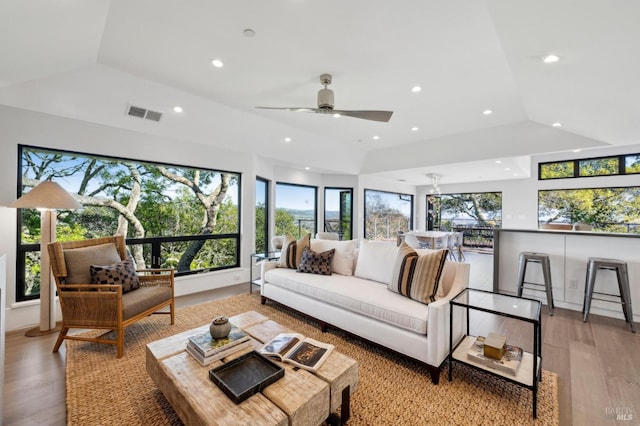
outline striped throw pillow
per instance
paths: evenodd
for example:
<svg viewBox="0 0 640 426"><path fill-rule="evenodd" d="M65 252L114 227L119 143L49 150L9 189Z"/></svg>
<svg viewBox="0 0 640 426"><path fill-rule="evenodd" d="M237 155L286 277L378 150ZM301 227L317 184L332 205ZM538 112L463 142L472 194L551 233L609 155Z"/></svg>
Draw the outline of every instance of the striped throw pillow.
<svg viewBox="0 0 640 426"><path fill-rule="evenodd" d="M285 235L282 247L280 262L281 267L296 269L301 259L303 251L305 247L310 247L310 234L307 234L297 241L289 235Z"/></svg>
<svg viewBox="0 0 640 426"><path fill-rule="evenodd" d="M415 250L404 242L398 247L397 255L394 263L391 282L388 286L390 290L405 296L410 296L411 292L411 288L416 262L418 258L418 255Z"/></svg>
<svg viewBox="0 0 640 426"><path fill-rule="evenodd" d="M412 282L409 297L415 300L425 304L435 301L443 270L447 255L447 250L443 249L422 256L418 256Z"/></svg>

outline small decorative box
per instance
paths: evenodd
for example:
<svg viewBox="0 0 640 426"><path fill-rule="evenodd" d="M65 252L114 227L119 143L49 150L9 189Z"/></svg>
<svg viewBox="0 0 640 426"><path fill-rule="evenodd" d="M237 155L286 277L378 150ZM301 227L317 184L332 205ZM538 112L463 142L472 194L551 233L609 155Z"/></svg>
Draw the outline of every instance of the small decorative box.
<svg viewBox="0 0 640 426"><path fill-rule="evenodd" d="M493 333L489 333L484 343L484 355L489 358L500 360L504 356L505 352L506 337L504 336Z"/></svg>

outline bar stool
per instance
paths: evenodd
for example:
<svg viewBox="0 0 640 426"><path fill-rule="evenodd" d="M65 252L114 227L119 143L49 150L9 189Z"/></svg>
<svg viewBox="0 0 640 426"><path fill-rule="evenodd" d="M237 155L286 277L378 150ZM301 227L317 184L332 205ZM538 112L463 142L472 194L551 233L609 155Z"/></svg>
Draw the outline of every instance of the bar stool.
<svg viewBox="0 0 640 426"><path fill-rule="evenodd" d="M583 309L583 322L587 321L594 293L596 294L620 298L625 319L630 325L631 331L635 334L635 328L633 319L628 271L626 262L620 260L590 257L588 258ZM608 270L616 272L618 285L620 294L611 294L594 291L595 281L598 270ZM596 299L597 300L618 303L607 299Z"/></svg>
<svg viewBox="0 0 640 426"><path fill-rule="evenodd" d="M519 264L517 296L521 297L526 284L537 286L544 286L545 290L541 290L537 288L526 287L528 290L542 291L546 291L547 304L549 315L553 315L554 302L553 301L552 286L549 257L546 253L525 252L521 252L519 256ZM542 269L544 284L528 282L525 282L525 277L527 266L529 262L533 263L540 264Z"/></svg>

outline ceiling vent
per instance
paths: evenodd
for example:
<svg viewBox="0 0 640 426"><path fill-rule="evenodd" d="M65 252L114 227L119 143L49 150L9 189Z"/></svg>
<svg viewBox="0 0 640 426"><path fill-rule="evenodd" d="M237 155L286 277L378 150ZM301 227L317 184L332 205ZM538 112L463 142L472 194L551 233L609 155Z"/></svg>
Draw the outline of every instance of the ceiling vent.
<svg viewBox="0 0 640 426"><path fill-rule="evenodd" d="M127 112L127 115L135 117L147 119L152 121L159 122L162 116L161 112L154 111L143 108L130 105Z"/></svg>

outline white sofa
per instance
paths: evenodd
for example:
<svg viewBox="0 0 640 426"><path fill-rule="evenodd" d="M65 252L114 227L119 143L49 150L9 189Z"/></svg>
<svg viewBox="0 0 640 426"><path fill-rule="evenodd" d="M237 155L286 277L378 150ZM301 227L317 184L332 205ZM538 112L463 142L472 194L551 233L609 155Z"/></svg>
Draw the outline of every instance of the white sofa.
<svg viewBox="0 0 640 426"><path fill-rule="evenodd" d="M436 301L424 304L389 290L384 282L389 280L390 271L398 249L394 246L376 247L379 257L363 259L363 252L370 253L371 243L363 241L368 250L356 249L351 252L352 259L348 260L349 243L355 247L355 243L311 240L311 249L317 252L325 250L333 245L338 247L331 265L334 272L330 275L318 275L298 272L281 266L279 262L263 262L261 294L263 304L270 300L280 303L320 321L323 332L327 325L335 327L425 363L429 368L433 383L438 383L441 368L449 353L450 299L468 286L470 264L446 261L443 269ZM463 337L464 310L457 308L454 312L454 345ZM415 250L422 255L432 250ZM341 262L341 267L334 268L334 262ZM349 262L353 265L349 271ZM344 273L335 273L336 269Z"/></svg>

